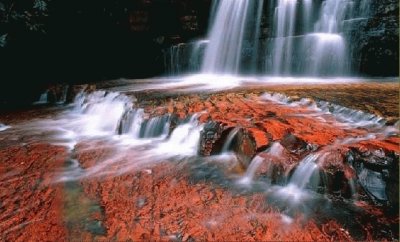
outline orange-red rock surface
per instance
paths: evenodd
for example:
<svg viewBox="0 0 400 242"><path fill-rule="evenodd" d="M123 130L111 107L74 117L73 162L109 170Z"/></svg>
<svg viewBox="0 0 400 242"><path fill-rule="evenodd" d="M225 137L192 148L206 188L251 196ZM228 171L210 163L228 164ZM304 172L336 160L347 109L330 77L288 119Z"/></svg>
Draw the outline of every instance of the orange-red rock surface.
<svg viewBox="0 0 400 242"><path fill-rule="evenodd" d="M179 160L170 159L136 168L119 175L114 172L121 168L117 162L108 168L109 175L95 176L64 182L56 182L59 174L68 165L71 155L66 148L50 144L39 134L0 132L0 240L9 241L111 241L135 241L139 240L176 241L236 241L320 241L389 240L398 236L399 216L383 206L376 206L371 200L361 198L348 205L351 209L347 216L329 216L320 211L309 217L301 213L289 218L282 214L280 209L269 202L269 195L257 191L241 192L217 182L225 176L242 174L248 164L229 170L222 165L211 162L211 166L222 173L214 179L200 179L194 164L202 164L203 160L194 158ZM321 165L328 172L343 171L347 180L354 178L356 171L343 161L344 157L351 149L358 152L383 151L385 155L400 153L399 138L394 136L357 142L350 144L334 145L337 140L368 135L368 130L361 128L346 129L329 122L319 121L313 117L308 109L281 105L260 99L258 95L264 91L279 91L293 96L319 98L332 102L377 113L394 120L398 114L393 105L398 102L398 91L394 85L375 84L370 86L354 85L346 85L341 89L335 86L301 88L288 86L240 90L211 94L190 94L161 99L154 98L139 103L150 115L158 115L168 112L181 117L205 111L199 118L201 122L214 121L220 123L226 130L239 126L244 132L243 142L249 142L241 152L251 157L264 150L274 142L279 142L287 150L281 159L274 159L282 173L287 173L297 165L300 159L310 152L305 145L311 145L317 149L326 147L331 158ZM82 170L88 170L119 152L106 142L91 143L83 141L75 147L72 157L78 160ZM36 116L30 111L0 117L0 122L17 123ZM130 151L119 159L126 161L137 155L136 151ZM269 167L261 166L258 174L266 173ZM355 90L365 94L363 99L361 95L353 95ZM347 220L352 220L353 226L347 226ZM267 160L269 154L260 154Z"/></svg>
<svg viewBox="0 0 400 242"><path fill-rule="evenodd" d="M7 241L36 241L55 240L66 237L67 231L63 219L63 201L65 196L62 184L53 184L53 178L51 172L58 168L62 167L68 154L64 148L41 143L30 144L11 146L0 150L0 182L1 186L0 197L0 239Z"/></svg>

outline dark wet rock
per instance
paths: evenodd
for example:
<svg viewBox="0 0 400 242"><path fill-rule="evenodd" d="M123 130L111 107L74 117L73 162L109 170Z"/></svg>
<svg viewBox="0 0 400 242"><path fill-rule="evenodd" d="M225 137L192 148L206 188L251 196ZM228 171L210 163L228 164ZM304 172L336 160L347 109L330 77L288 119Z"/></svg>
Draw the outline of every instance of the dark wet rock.
<svg viewBox="0 0 400 242"><path fill-rule="evenodd" d="M217 138L213 144L213 147L211 152L210 155L217 155L222 153L223 152L225 147L228 151L232 151L233 147L233 145L237 142L236 140L236 136L231 138L233 139L231 141L228 140L230 135L234 132L234 128L228 128L226 127L222 124L220 124L222 131L220 130L219 138Z"/></svg>
<svg viewBox="0 0 400 242"><path fill-rule="evenodd" d="M399 61L398 57L399 53L399 17L398 19L399 3L397 0L372 0L369 9L370 13L368 17L352 19L344 22L344 32L349 43L349 49L354 71L367 75L384 76L394 76L398 75L399 71L398 65Z"/></svg>
<svg viewBox="0 0 400 242"><path fill-rule="evenodd" d="M232 130L232 128L224 128L224 125L218 122L211 121L206 123L204 128L201 133L200 144L200 149L199 153L204 156L220 154L225 144L227 138L229 134ZM245 168L248 166L251 160L256 154L256 146L255 142L253 138L246 129L240 128L235 136L232 141L232 144L228 147L231 151L235 152L242 166Z"/></svg>
<svg viewBox="0 0 400 242"><path fill-rule="evenodd" d="M206 123L202 131L201 130L200 143L200 152L199 150L200 155L205 156L210 156L213 152L213 150L215 154L215 150L221 150L222 148L221 143L219 146L221 147L215 147L215 143L220 139L223 131L223 125L220 123L212 121Z"/></svg>
<svg viewBox="0 0 400 242"><path fill-rule="evenodd" d="M240 129L238 133L236 138L236 142L234 145L233 150L237 155L239 161L243 167L247 168L249 165L252 159L256 154L256 145L254 140L247 130L244 129Z"/></svg>
<svg viewBox="0 0 400 242"><path fill-rule="evenodd" d="M398 155L393 152L386 152L382 150L370 150L363 148L358 149L352 149L351 154L347 157L352 164L356 171L359 183L373 200L378 202L387 203L392 206L398 206L399 182L399 165L398 163L399 159Z"/></svg>
<svg viewBox="0 0 400 242"><path fill-rule="evenodd" d="M290 173L298 162L299 158L292 154L281 145L279 143L274 145L276 147L278 146L279 151L275 153L267 152L262 152L256 155L264 159L257 172L259 175L268 177L272 184L279 184L283 185L287 183Z"/></svg>
<svg viewBox="0 0 400 242"><path fill-rule="evenodd" d="M343 147L342 147L324 151L321 155L318 161L319 167L320 167L319 172L320 180L319 189L324 193L343 196L341 197L349 198L353 196L355 192L354 181L356 178L356 173L349 163L347 163L346 156L347 149Z"/></svg>
<svg viewBox="0 0 400 242"><path fill-rule="evenodd" d="M308 151L313 150L317 147L315 147L313 146L308 144L308 143L294 135L289 133L290 134L285 135L281 141L281 145L286 148L286 149L292 153L299 155L303 154Z"/></svg>

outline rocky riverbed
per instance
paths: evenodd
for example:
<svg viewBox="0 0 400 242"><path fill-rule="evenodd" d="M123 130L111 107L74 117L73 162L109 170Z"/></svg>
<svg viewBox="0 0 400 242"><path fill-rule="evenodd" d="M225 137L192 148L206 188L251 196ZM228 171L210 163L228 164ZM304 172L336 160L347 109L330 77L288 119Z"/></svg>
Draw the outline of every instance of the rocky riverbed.
<svg viewBox="0 0 400 242"><path fill-rule="evenodd" d="M223 90L214 89L205 91L189 85L167 88L142 88L147 82L121 80L87 88L85 92L79 92L73 104L3 112L0 121L5 128L0 131L0 229L1 239L6 241L79 240L134 240L196 241L201 240L261 240L265 241L300 240L398 240L399 143L398 82L359 82L343 84L265 84L255 83Z"/></svg>

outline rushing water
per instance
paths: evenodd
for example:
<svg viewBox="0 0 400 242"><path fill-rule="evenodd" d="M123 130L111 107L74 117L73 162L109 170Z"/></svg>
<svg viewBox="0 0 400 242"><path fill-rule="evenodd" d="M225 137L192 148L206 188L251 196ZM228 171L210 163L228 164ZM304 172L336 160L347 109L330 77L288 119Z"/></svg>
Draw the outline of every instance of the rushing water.
<svg viewBox="0 0 400 242"><path fill-rule="evenodd" d="M228 152L231 147L232 143L233 143L234 139L239 131L240 129L236 127L236 128L233 129L228 135L226 139L222 148L222 151L220 152L224 153Z"/></svg>
<svg viewBox="0 0 400 242"><path fill-rule="evenodd" d="M10 126L0 123L0 132L3 131L4 131L10 128Z"/></svg>
<svg viewBox="0 0 400 242"><path fill-rule="evenodd" d="M258 100L266 105L270 102L294 109L298 108L308 112L293 113L294 116L309 116L343 130L358 129L367 131L365 135L352 135L321 148L309 149L295 160L279 140L275 140L266 150L255 155L246 167L241 167L241 157L232 150L241 127L233 128L223 142L220 155L206 158L199 156L201 133L205 125L199 122L197 113L180 120L171 114L151 116L140 108L134 97L115 91L98 91L90 93L80 93L73 104L54 117L16 125L15 129L0 123L0 131L29 133L52 144L67 147L69 158L65 169L56 172L55 183L71 184L65 190L68 197L82 179L92 179L107 176L114 178L124 174L140 171L148 175L152 173L152 165L167 161L187 164L192 177L199 178L203 182L213 182L243 192L260 192L282 211L281 220L286 224L292 224L295 217L302 213L306 215L319 210L318 216L328 214L325 210L330 201L319 192L321 167L328 157L336 152L335 148L365 141L376 140L399 134L398 127L387 127L381 117L327 102L302 99L295 101L285 95L267 92ZM370 0L326 0L319 4L312 0L277 0L268 2L273 5L273 17L272 33L266 41L265 57L271 61L265 63L266 72L277 76L297 74L312 76L329 75L345 75L348 70L348 44L343 31L343 23L355 17L359 18L368 17ZM209 39L194 42L188 50L184 44L172 47L165 61L170 64L170 74L176 75L189 70L200 70L204 75L187 77L183 80L137 85L141 87L132 91L154 89L187 91L222 90L247 83L236 74L245 66L251 74L259 61L257 53L262 44L259 40L263 11L263 0L221 0L214 2ZM356 168L359 182L364 189L378 200L388 201L386 179L382 173L363 166ZM93 164L88 165L78 159L78 153L90 151L97 156L92 158ZM67 199L72 201L66 208L73 210L80 206L79 194ZM269 80L287 83L298 83L300 78L278 78ZM352 193L356 192L354 178L345 178ZM47 103L49 92L45 91L39 99L38 104ZM283 173L275 163L289 166L290 174ZM213 167L213 161L230 169L225 170ZM58 101L63 104L66 99L66 88ZM102 234L106 233L104 228L98 224L97 229ZM146 203L145 198L140 198L140 207ZM350 167L354 158L346 158ZM234 171L239 167L244 168L243 172ZM168 184L173 188L177 179ZM268 170L260 176L261 169ZM213 74L235 74L221 76ZM216 197L221 193L214 190ZM159 190L159 185L151 184ZM100 215L100 205L96 209ZM76 220L85 219L83 215ZM324 204L316 209L318 204Z"/></svg>
<svg viewBox="0 0 400 242"><path fill-rule="evenodd" d="M97 91L89 93L80 93L73 103L54 116L14 125L11 129L4 130L4 125L0 125L0 131L6 135L22 133L38 140L67 148L68 156L65 167L53 171L55 186L65 183L67 196L75 194L79 190L83 194L79 184L88 180L101 182L110 179L120 180L120 175L141 173L139 182L147 183L146 177L151 175L158 165L166 163L178 169L184 167L184 173L190 181L199 181L200 186L207 186L211 183L242 195L258 193L263 196L262 200L268 202L268 206L273 206L280 209L282 220L285 224L292 224L298 216L320 216L319 210L330 219L341 217L348 211L341 212L342 207L337 208L331 205L330 194L322 186L326 185L322 167L325 161L336 157L337 148L373 139L378 141L389 135L398 135L398 127L387 127L382 119L376 116L330 103L305 99L295 99L281 94L265 93L254 101L260 105L272 105L293 110L292 116L308 115L342 130L349 129L349 137L315 149L309 149L302 155L293 155L282 140L275 140L262 152L257 151L249 164L243 165L241 155L237 148L242 133L247 127L232 128L222 136L220 146L221 154L209 157L199 156L201 132L205 128L198 118L205 113L192 114L181 120L172 114L149 115L147 107L143 109L132 95L114 91ZM383 174L367 167L358 167L356 172L359 180L342 178L341 184L347 182L352 194L357 194L358 184L366 189L371 196L384 201L388 200L387 190L389 187ZM72 209L86 207L73 196L66 205ZM366 130L366 135L351 134L352 129ZM79 216L70 223L75 224L84 216ZM105 228L95 225L99 232L104 233ZM171 187L181 178L173 179ZM354 159L346 158L351 166ZM286 171L279 165L288 165ZM10 137L14 140L19 140L18 136ZM332 212L339 214L331 217Z"/></svg>
<svg viewBox="0 0 400 242"><path fill-rule="evenodd" d="M149 117L142 108L135 107L135 98L117 92L97 91L89 94L82 93L77 96L73 105L55 119L49 119L39 120L26 125L27 129L40 130L44 127L56 131L49 138L52 143L66 146L72 151L76 145L83 140L100 139L107 138L108 142L114 143L119 147L133 148L142 146L141 158L137 158L139 164L144 164L172 157L196 157L199 150L200 134L203 127L197 120L198 115L194 115L185 120L174 119L171 114ZM294 108L299 107L311 110L304 115L313 115L317 117L324 117L335 125L345 128L352 128L361 127L372 130L367 137L349 137L341 141L342 144L349 144L371 139L375 139L383 133L392 134L397 133L397 129L391 129L384 126L384 121L379 117L326 102L316 102L306 99L293 101L288 97L281 94L275 94L265 93L260 99ZM313 162L318 158L315 153L306 158L304 162L301 162L289 183L303 189L309 180L315 167ZM125 160L125 151L83 175L80 170L77 177L99 175L107 170L108 162L115 163L115 160ZM223 154L231 151L234 142L240 129L238 127L231 130L225 139L221 149ZM260 158L255 158L251 163L242 181L250 184L260 164ZM266 152L273 157L280 157L285 149L278 143L274 143ZM1 125L0 130L5 130L10 126ZM121 173L125 168L117 171ZM306 176L304 172L310 172Z"/></svg>
<svg viewBox="0 0 400 242"><path fill-rule="evenodd" d="M331 115L335 118L336 122L351 127L361 127L382 129L385 125L385 121L382 117L372 114L357 110L352 109L335 104L324 101L315 101L305 98L303 98L298 101L292 101L290 97L284 95L279 93L265 93L260 97L264 100L270 101L284 105L288 105L294 107L305 107L316 114L321 117L325 114Z"/></svg>
<svg viewBox="0 0 400 242"><path fill-rule="evenodd" d="M290 37L294 35L295 20L296 18L296 9L297 1L279 0L276 8L275 9L274 19L275 39L274 44L272 48L273 54L273 66L274 74L280 74L282 71L282 65L285 68L289 68L290 66L288 62L290 62L293 45L293 38ZM283 38L290 36L287 40ZM286 60L282 59L286 56Z"/></svg>
<svg viewBox="0 0 400 242"><path fill-rule="evenodd" d="M222 74L253 73L280 76L291 76L295 75L308 76L342 76L351 74L350 47L350 38L345 31L354 21L370 17L370 0L326 0L322 1L310 0L281 0L269 1L264 5L264 1L242 0L234 1L222 0L213 2L208 41L202 40L193 44L181 44L170 47L165 64L170 74L176 75L189 72L198 72L210 74ZM271 26L267 29L262 29L266 20ZM192 52L191 56L186 52Z"/></svg>
<svg viewBox="0 0 400 242"><path fill-rule="evenodd" d="M50 91L46 90L45 92L41 94L38 101L37 101L33 103L37 105L40 104L44 104L48 103L48 92Z"/></svg>
<svg viewBox="0 0 400 242"><path fill-rule="evenodd" d="M280 0L276 9L274 24L275 34L275 40L273 44L270 48L273 58L272 67L274 75L290 75L293 71L313 76L317 76L322 74L329 75L341 75L345 74L345 68L348 62L346 42L344 38L341 34L343 22L350 10L351 1L341 0L326 0L322 4L318 20L315 22L313 30L309 31L306 27L310 25L310 19L306 18L314 8L312 2L308 1L301 3L298 1L292 1ZM300 26L304 27L304 33L300 35L295 32L295 28L296 14L300 14L298 8L303 8L304 16L303 22ZM307 60L304 65L297 67L294 65L302 58Z"/></svg>
<svg viewBox="0 0 400 242"><path fill-rule="evenodd" d="M259 21L248 21L255 16L252 14L255 12L263 6L263 0L256 1L242 0L238 0L234 1L230 0L220 0L216 8L216 12L209 35L209 43L206 49L203 61L202 68L202 73L237 73L239 69L242 53L242 48L246 35L248 35L250 31L257 33L258 32L254 30L258 28ZM257 38L257 36L252 36L252 38Z"/></svg>

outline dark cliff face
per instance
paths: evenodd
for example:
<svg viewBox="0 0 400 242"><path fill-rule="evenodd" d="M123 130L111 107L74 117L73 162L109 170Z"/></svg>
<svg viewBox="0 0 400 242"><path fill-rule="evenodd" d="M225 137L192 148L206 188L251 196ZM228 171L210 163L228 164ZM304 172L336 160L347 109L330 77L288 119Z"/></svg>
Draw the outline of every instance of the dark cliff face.
<svg viewBox="0 0 400 242"><path fill-rule="evenodd" d="M396 0L375 0L372 7L374 13L372 18L369 19L360 36L360 38L357 42L357 45L360 50L360 62L359 71L364 74L383 76L395 76L399 75L399 2Z"/></svg>
<svg viewBox="0 0 400 242"><path fill-rule="evenodd" d="M399 76L399 70L399 4L397 0L374 0L370 7L370 18L360 19L345 30L349 42L354 72L370 76Z"/></svg>

